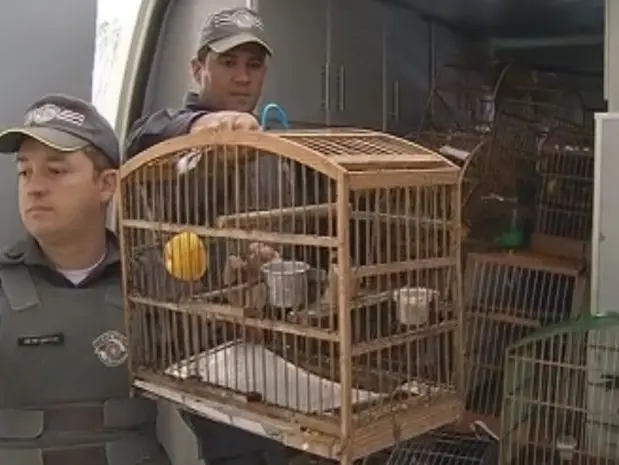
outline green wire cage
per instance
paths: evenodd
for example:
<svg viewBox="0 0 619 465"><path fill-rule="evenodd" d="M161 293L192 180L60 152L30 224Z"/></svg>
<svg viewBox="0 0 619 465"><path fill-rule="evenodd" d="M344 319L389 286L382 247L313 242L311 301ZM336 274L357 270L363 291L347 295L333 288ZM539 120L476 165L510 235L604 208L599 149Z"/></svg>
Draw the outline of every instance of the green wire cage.
<svg viewBox="0 0 619 465"><path fill-rule="evenodd" d="M603 464L619 464L619 314L595 315L587 314L578 318L543 328L509 347L506 353L504 390L500 450L500 465Z"/></svg>

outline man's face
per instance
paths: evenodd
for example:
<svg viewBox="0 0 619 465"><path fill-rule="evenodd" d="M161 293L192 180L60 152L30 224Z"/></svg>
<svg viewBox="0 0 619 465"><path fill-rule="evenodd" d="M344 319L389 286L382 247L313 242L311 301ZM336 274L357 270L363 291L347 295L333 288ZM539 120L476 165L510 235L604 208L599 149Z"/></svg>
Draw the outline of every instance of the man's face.
<svg viewBox="0 0 619 465"><path fill-rule="evenodd" d="M18 153L17 163L18 167L18 192L20 216L27 231L34 237L51 241L67 239L87 229L100 224L105 217L105 205L113 196L116 186L116 170L96 170L91 158L83 151L65 153L54 150L32 139L26 139L22 144Z"/></svg>
<svg viewBox="0 0 619 465"><path fill-rule="evenodd" d="M261 94L266 73L266 50L258 44L249 43L235 48L225 53L219 54L209 51L202 64L197 58L192 61L192 69L194 77L200 88L199 96L203 104L216 111L228 111L251 112L256 106Z"/></svg>

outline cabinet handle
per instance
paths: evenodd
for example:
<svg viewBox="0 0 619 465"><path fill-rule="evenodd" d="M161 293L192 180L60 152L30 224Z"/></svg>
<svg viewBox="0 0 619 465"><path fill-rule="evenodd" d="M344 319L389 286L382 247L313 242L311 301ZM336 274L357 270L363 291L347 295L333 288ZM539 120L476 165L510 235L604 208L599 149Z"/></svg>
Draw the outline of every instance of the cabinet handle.
<svg viewBox="0 0 619 465"><path fill-rule="evenodd" d="M321 87L320 106L321 110L326 111L328 107L328 65L326 64L321 66L320 75Z"/></svg>
<svg viewBox="0 0 619 465"><path fill-rule="evenodd" d="M342 112L345 110L345 73L344 66L340 66L339 69L339 83L338 81L339 87L339 96L338 103L339 111Z"/></svg>
<svg viewBox="0 0 619 465"><path fill-rule="evenodd" d="M394 81L393 84L393 115L395 120L399 122L400 114L400 92L399 81Z"/></svg>

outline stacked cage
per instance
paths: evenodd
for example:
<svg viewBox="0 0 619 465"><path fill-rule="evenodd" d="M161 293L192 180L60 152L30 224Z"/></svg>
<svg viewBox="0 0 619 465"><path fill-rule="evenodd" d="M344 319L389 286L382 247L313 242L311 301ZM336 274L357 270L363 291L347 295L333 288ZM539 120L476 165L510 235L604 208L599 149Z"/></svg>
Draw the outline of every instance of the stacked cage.
<svg viewBox="0 0 619 465"><path fill-rule="evenodd" d="M499 231L494 240L500 251L468 254L466 262L465 289L465 341L466 400L467 410L497 419L501 411L501 385L503 381L503 356L507 347L537 328L572 317L580 311L586 285L587 266L584 251L590 238L591 192L593 172L583 134L583 109L577 93L564 89L555 80L535 72L525 73L509 78L511 86L502 89L493 130L493 150L490 163L501 163L504 173L510 172L507 191L489 196L487 200L502 204L502 228L486 227L490 231ZM494 153L509 154L509 164L493 159Z"/></svg>
<svg viewBox="0 0 619 465"><path fill-rule="evenodd" d="M564 464L616 464L619 460L619 442L616 435L619 422L619 405L617 398L619 363L619 346L617 342L619 319L616 315L588 315L542 329L509 348L507 353L500 461L500 465L523 464L529 465Z"/></svg>
<svg viewBox="0 0 619 465"><path fill-rule="evenodd" d="M468 255L465 276L465 324L466 344L465 348L466 406L467 410L498 419L501 412L501 396L503 381L505 351L509 346L539 328L571 317L580 311L587 282L582 275L579 263L561 258L547 257L528 252L491 252L487 253L472 253Z"/></svg>
<svg viewBox="0 0 619 465"><path fill-rule="evenodd" d="M207 132L175 139L148 150L128 162L121 170L120 229L130 343L130 364L136 388L175 401L203 415L273 438L291 446L344 464L455 421L461 413L461 365L460 191L458 167L429 149L380 133L351 130L291 132Z"/></svg>
<svg viewBox="0 0 619 465"><path fill-rule="evenodd" d="M568 128L575 131L582 131L585 111L580 95L556 76L512 66L506 70L505 82L497 99L497 109L493 127L493 146L489 166L494 167L493 175L501 181L494 184L501 189L485 196L484 210L492 212L493 222L487 221L478 226L491 231L497 242L515 247L525 245L536 216L536 200L539 196L540 187L542 146L549 136L560 128Z"/></svg>
<svg viewBox="0 0 619 465"><path fill-rule="evenodd" d="M465 422L480 421L494 434L499 436L505 351L508 347L542 327L577 316L581 310L587 286L588 265L587 254L591 237L593 165L590 117L592 104L587 94L587 83L583 78L542 72L513 63L477 55L460 57L440 70L429 96L421 126L410 138L437 151L461 167L464 270L464 324ZM453 425L452 430L459 430L461 425Z"/></svg>
<svg viewBox="0 0 619 465"><path fill-rule="evenodd" d="M538 167L539 181L532 238L532 249L545 250L554 255L575 258L586 258L589 254L592 226L594 165L593 146L593 138L578 128L562 127L551 131L541 144Z"/></svg>

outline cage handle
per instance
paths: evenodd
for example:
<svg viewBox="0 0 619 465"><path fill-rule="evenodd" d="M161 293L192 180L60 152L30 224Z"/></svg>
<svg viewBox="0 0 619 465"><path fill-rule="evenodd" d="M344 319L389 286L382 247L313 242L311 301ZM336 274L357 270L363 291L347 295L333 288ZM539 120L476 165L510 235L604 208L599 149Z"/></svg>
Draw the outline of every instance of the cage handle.
<svg viewBox="0 0 619 465"><path fill-rule="evenodd" d="M279 121L284 127L286 129L290 129L288 118L285 112L278 104L274 103L269 103L262 109L260 120L260 124L263 130L266 130L268 125L268 116L271 111L275 111L277 113Z"/></svg>

